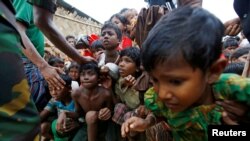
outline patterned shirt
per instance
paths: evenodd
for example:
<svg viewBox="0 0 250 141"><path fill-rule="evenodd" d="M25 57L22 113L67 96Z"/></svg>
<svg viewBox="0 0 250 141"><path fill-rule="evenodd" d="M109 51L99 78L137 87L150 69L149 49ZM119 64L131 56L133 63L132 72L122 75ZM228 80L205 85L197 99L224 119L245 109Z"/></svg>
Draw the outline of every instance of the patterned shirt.
<svg viewBox="0 0 250 141"><path fill-rule="evenodd" d="M0 97L0 140L17 140L21 141L30 140L35 140L39 132L40 122L38 113L30 94L29 88L24 72L22 61L20 57L20 50L22 46L21 39L16 27L16 22L14 14L14 8L9 0L0 0L0 57L0 65L1 63L0 72L0 88L1 92Z"/></svg>
<svg viewBox="0 0 250 141"><path fill-rule="evenodd" d="M208 141L207 129L208 125L218 125L222 124L221 121L221 111L223 110L221 106L215 104L207 105L202 105L192 108L186 110L178 113L174 113L166 107L164 105L161 101L157 100L157 95L151 87L145 94L144 100L147 108L153 111L156 116L164 117L171 128L173 137L175 141ZM250 79L239 76L235 74L222 74L219 80L212 85L212 89L214 96L216 100L224 100L226 99L233 100L244 103L250 106Z"/></svg>
<svg viewBox="0 0 250 141"><path fill-rule="evenodd" d="M58 114L59 117L59 114L63 111L69 111L73 112L75 111L75 107L74 102L72 99L71 102L67 105L63 104L61 101L57 101L53 98L52 97L44 109L48 110L48 111L56 113L55 112L59 113Z"/></svg>

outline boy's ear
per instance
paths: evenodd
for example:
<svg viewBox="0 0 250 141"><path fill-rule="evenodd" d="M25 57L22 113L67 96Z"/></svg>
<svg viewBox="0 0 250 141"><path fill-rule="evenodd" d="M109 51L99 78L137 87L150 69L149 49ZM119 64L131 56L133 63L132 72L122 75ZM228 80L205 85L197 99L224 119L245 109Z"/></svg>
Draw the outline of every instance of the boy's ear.
<svg viewBox="0 0 250 141"><path fill-rule="evenodd" d="M220 58L216 60L211 66L209 70L208 81L209 84L211 84L217 81L219 78L221 74L224 70L224 69L226 66L228 62L227 61L225 58Z"/></svg>

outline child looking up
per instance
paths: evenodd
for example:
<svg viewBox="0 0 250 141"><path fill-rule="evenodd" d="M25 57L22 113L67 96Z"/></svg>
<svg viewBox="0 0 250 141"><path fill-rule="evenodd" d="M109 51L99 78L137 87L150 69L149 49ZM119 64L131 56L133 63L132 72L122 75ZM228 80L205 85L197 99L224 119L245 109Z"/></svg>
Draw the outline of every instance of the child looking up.
<svg viewBox="0 0 250 141"><path fill-rule="evenodd" d="M112 118L113 121L120 125L128 118L132 116L135 112L134 110L140 105L139 92L133 88L136 83L136 78L139 76L140 72L139 65L140 67L140 52L139 48L134 47L128 48L127 48L121 51L119 65L118 64L119 68L120 77L116 84L115 85L115 93L120 101L120 103L116 104L114 112L114 116Z"/></svg>
<svg viewBox="0 0 250 141"><path fill-rule="evenodd" d="M250 103L250 80L246 79L234 74L221 74L225 67L227 62L224 58L220 58L222 51L221 41L224 33L224 27L220 20L206 10L200 8L180 7L165 16L153 27L143 45L142 59L145 70L151 73L154 83L154 88L148 90L145 96L145 106L153 112L144 119L136 117L132 117L125 122L122 127L122 135L125 136L130 131L143 131L157 122L155 116L159 117L163 117L170 127L172 136L175 141L187 140L198 141L204 141L208 140L208 125L212 124L217 125L222 124L222 106L214 104L216 100L222 100L229 99L248 104Z"/></svg>
<svg viewBox="0 0 250 141"><path fill-rule="evenodd" d="M44 137L49 137L49 132L51 132L52 131L54 138L55 141L60 140L65 140L65 141L74 136L75 130L78 126L77 120L73 117L71 117L69 113L73 113L75 111L75 107L74 102L71 97L70 90L71 92L71 85L72 79L67 75L63 75L62 73L61 77L64 81L66 83L63 89L57 90L59 89L55 89L49 85L49 90L52 97L45 108L44 109L40 114L41 120L42 121L41 128L42 135L46 136ZM55 119L52 123L48 121L48 117L54 113L54 115L57 111L57 115L58 119ZM66 114L67 122L67 123L62 122L64 119L58 117L62 117L62 114Z"/></svg>
<svg viewBox="0 0 250 141"><path fill-rule="evenodd" d="M129 22L126 18L126 17L120 14L115 14L113 15L112 15L109 21L116 24L118 26L122 33L122 39L117 49L118 50L122 50L124 49L132 46L132 40L128 37L127 32L127 26L129 23Z"/></svg>
<svg viewBox="0 0 250 141"><path fill-rule="evenodd" d="M119 44L121 41L122 37L122 33L120 29L119 29L117 25L111 22L105 22L105 23L101 29L101 37L102 43L105 49L105 64L111 62L109 63L113 63L118 64L119 58L119 51L118 53L117 48Z"/></svg>
<svg viewBox="0 0 250 141"><path fill-rule="evenodd" d="M102 46L102 41L99 39L98 39L94 41L93 42L90 47L91 53L92 51L93 56L97 61L98 62L98 66L103 66L105 63L105 53L104 55L105 49L103 45Z"/></svg>
<svg viewBox="0 0 250 141"><path fill-rule="evenodd" d="M93 63L86 63L88 64L84 64L81 68L80 75L80 79L81 83L80 88L75 91L72 93L72 97L76 103L76 110L79 115L86 117L83 119L85 119L87 126L88 141L95 141L99 138L101 133L102 133L106 134L107 121L110 119L111 115L111 110L113 109L112 94L109 90L104 88L104 87L98 85L99 78L100 74L97 64Z"/></svg>

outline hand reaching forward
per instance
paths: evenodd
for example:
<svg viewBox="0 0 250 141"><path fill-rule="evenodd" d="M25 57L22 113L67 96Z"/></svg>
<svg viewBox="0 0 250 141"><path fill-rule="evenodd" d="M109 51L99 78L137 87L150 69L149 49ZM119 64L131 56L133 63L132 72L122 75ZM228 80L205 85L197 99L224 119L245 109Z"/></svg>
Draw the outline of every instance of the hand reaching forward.
<svg viewBox="0 0 250 141"><path fill-rule="evenodd" d="M64 73L61 69L54 67L53 67L49 65L46 65L44 66L40 68L39 68L44 78L48 83L51 86L58 89L63 88L65 83L61 77L60 78L59 74L63 74Z"/></svg>
<svg viewBox="0 0 250 141"><path fill-rule="evenodd" d="M122 137L127 137L125 136L129 135L129 132L132 131L142 132L146 130L148 128L149 124L147 120L137 117L132 117L130 118L123 123L121 129L121 133Z"/></svg>

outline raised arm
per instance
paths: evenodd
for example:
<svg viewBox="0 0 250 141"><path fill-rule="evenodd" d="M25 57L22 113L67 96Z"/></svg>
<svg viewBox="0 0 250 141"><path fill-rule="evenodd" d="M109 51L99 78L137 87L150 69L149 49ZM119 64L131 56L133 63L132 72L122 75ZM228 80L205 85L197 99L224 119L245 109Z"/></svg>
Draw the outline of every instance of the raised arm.
<svg viewBox="0 0 250 141"><path fill-rule="evenodd" d="M17 23L18 29L21 35L22 40L26 48L22 48L22 50L26 57L30 60L38 67L41 72L43 76L49 84L53 86L58 88L62 88L65 82L62 80L58 73L62 73L60 69L50 66L39 54L32 43L31 42L29 38L27 37L26 33L26 29L27 29L21 22L17 21Z"/></svg>
<svg viewBox="0 0 250 141"><path fill-rule="evenodd" d="M50 41L59 49L71 58L77 62L81 64L86 63L92 61L94 61L94 59L90 57L84 57L80 55L76 49L71 46L70 45L66 40L62 34L57 28L53 21L53 15L55 15L46 9L44 9L35 5L33 6L34 14L34 22Z"/></svg>

